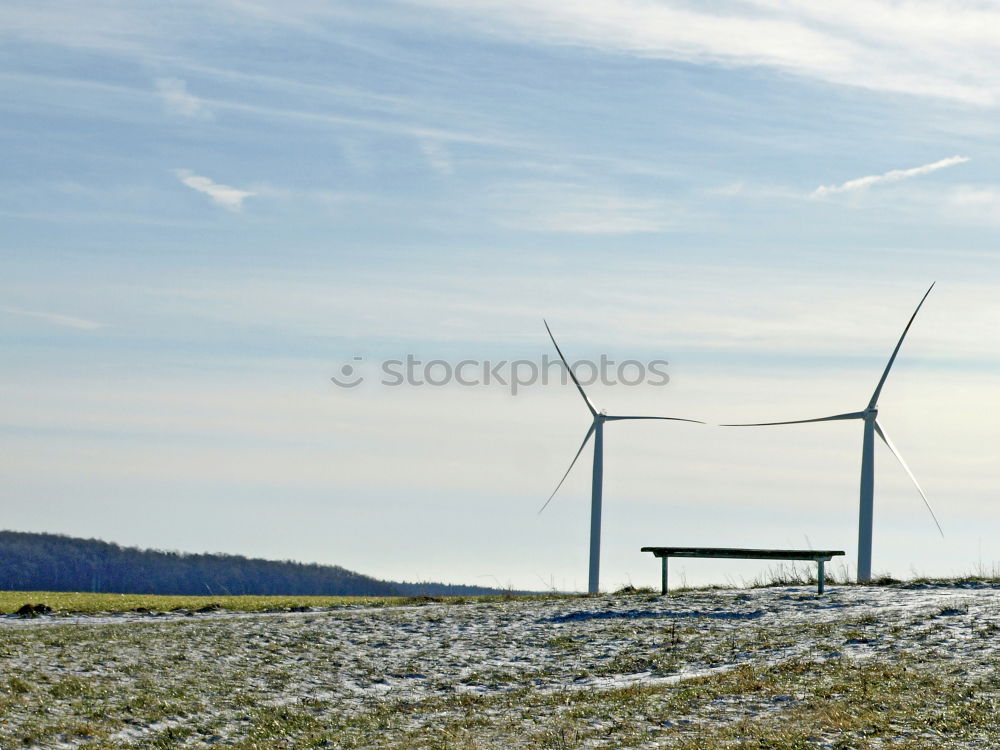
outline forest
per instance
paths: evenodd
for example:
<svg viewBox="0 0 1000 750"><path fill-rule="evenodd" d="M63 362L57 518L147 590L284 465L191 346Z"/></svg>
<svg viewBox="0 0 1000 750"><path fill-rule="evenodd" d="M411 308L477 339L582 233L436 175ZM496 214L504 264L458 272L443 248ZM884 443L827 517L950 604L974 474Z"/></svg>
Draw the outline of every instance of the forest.
<svg viewBox="0 0 1000 750"><path fill-rule="evenodd" d="M84 539L55 534L0 531L0 590L41 591L69 591L115 593L188 595L255 595L462 596L501 593L499 589L427 582L417 583L384 581L336 566L249 558L237 555L179 552L133 548L95 539Z"/></svg>

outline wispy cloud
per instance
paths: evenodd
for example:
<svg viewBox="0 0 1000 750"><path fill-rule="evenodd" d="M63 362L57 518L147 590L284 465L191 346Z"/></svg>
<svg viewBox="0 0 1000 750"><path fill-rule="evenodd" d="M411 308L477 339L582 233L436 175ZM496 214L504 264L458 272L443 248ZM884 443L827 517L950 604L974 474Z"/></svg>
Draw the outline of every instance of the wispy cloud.
<svg viewBox="0 0 1000 750"><path fill-rule="evenodd" d="M977 186L963 185L956 188L949 197L949 201L954 205L964 207L982 207L986 206L995 207L1000 206L1000 187L992 185L983 185Z"/></svg>
<svg viewBox="0 0 1000 750"><path fill-rule="evenodd" d="M257 194L252 191L241 190L215 182L209 178L197 175L186 169L178 169L173 172L182 183L194 190L206 194L217 204L233 211L241 211L243 202L246 198Z"/></svg>
<svg viewBox="0 0 1000 750"><path fill-rule="evenodd" d="M421 150L431 167L438 173L445 176L451 176L454 172L454 165L449 151L441 144L435 141L429 140L422 140L420 143Z"/></svg>
<svg viewBox="0 0 1000 750"><path fill-rule="evenodd" d="M357 173L366 175L371 174L375 167L375 162L368 144L359 138L345 137L338 140L338 144L341 156L348 166Z"/></svg>
<svg viewBox="0 0 1000 750"><path fill-rule="evenodd" d="M43 320L53 324L80 330L93 330L104 327L102 323L78 317L46 312L33 311L14 308L2 307L0 312L8 314L34 318Z"/></svg>
<svg viewBox="0 0 1000 750"><path fill-rule="evenodd" d="M333 207L349 203L357 203L367 200L366 196L357 193L339 192L333 190L317 188L285 187L264 183L253 184L253 195L259 198L299 205L308 203L320 206Z"/></svg>
<svg viewBox="0 0 1000 750"><path fill-rule="evenodd" d="M967 157L957 155L928 164L908 169L894 170L880 174L866 176L854 179L838 185L820 186L810 196L817 198L833 194L860 190L876 184L890 183L928 174L949 167L969 161Z"/></svg>
<svg viewBox="0 0 1000 750"><path fill-rule="evenodd" d="M342 126L370 132L409 136L419 139L495 146L524 148L524 145L511 136L451 129L430 125L414 124L370 117L360 117L252 104L230 100L205 99L206 103L214 108L287 121L293 121L321 126Z"/></svg>
<svg viewBox="0 0 1000 750"><path fill-rule="evenodd" d="M975 224L993 226L1000 225L1000 185L981 184L977 185L956 185L944 196L934 195L933 206L941 208L948 217L964 225Z"/></svg>
<svg viewBox="0 0 1000 750"><path fill-rule="evenodd" d="M395 135L414 138L419 142L432 142L441 147L450 142L506 148L528 151L532 148L523 135L515 136L496 131L485 125L472 125L464 130L424 123L424 119L401 120L397 117L389 118L378 112L369 116L344 115L331 110L318 109L314 111L280 106L268 106L235 99L195 97L184 86L182 93L196 100L204 117L218 112L235 113L271 121L279 121L314 127L331 127L365 134L369 133ZM159 87L156 91L71 77L64 77L30 73L8 73L0 71L0 81L9 81L34 86L47 86L57 90L71 91L75 89L119 97L127 97L138 102L148 101L152 98L164 99L164 93ZM373 163L369 156L361 154L363 142L356 139L357 152L370 168ZM158 79L176 81L180 79Z"/></svg>
<svg viewBox="0 0 1000 750"><path fill-rule="evenodd" d="M204 101L188 91L186 84L183 80L175 78L157 78L156 86L165 108L169 113L192 118L205 118L211 115Z"/></svg>
<svg viewBox="0 0 1000 750"><path fill-rule="evenodd" d="M25 3L0 15L0 33L54 45L116 53L146 60L176 59L176 40L230 30L236 25L247 33L258 30L271 34L275 26L341 41L346 14L362 20L394 24L420 22L447 29L449 20L488 33L547 44L584 46L608 52L712 64L766 66L826 82L983 105L996 105L1000 98L1000 6L987 2L868 0L722 0L702 4L681 0L497 0L397 0L374 12L328 3L260 0L211 4L182 2L189 12L140 8L120 0L111 0L74 14L61 4ZM435 10L448 14L448 18L431 15Z"/></svg>
<svg viewBox="0 0 1000 750"><path fill-rule="evenodd" d="M627 234L660 232L670 227L673 219L671 205L661 200L643 199L572 183L539 182L511 184L494 192L494 199L499 217L496 222L503 227L520 230L577 234Z"/></svg>
<svg viewBox="0 0 1000 750"><path fill-rule="evenodd" d="M876 90L992 105L1000 98L1000 8L986 3L958 4L942 0L903 3L892 0L736 0L697 4L678 0L577 0L483 0L472 6L465 0L401 0L407 4L445 10L469 26L495 34L549 44L583 46L607 52L711 64L766 66L809 78Z"/></svg>

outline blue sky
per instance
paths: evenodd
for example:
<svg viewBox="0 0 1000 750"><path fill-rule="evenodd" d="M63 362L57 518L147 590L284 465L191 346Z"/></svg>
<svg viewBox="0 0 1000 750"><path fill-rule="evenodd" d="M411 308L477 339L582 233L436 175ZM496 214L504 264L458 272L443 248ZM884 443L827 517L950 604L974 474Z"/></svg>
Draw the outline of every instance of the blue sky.
<svg viewBox="0 0 1000 750"><path fill-rule="evenodd" d="M380 387L371 376L383 358L532 359L550 353L541 319L546 316L569 356L669 360L667 387L594 387L600 407L724 422L803 418L857 410L865 404L906 319L930 282L937 280L882 396L882 420L933 502L947 534L942 541L891 454L878 453L874 568L899 575L956 573L998 561L995 456L1000 434L991 417L998 386L998 116L1000 11L988 4L857 2L558 2L418 0L356 4L235 0L150 7L121 2L8 2L0 11L0 149L0 363L0 481L7 528L95 536L127 544L329 562L385 577L579 588L585 584L589 480L585 459L543 516L537 514L587 428L587 411L570 388ZM855 554L860 425L814 425L753 432L686 425L630 423L608 427L603 586L655 582L656 566L637 551L649 544L831 547ZM691 581L753 578L757 567L704 562L683 573ZM369 382L340 390L328 379L356 357Z"/></svg>

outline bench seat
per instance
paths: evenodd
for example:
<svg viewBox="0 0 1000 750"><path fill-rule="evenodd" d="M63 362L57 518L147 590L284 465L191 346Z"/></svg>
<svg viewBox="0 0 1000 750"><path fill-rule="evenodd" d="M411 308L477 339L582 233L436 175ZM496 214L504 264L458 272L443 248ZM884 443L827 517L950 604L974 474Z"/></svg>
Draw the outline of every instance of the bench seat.
<svg viewBox="0 0 1000 750"><path fill-rule="evenodd" d="M818 586L817 594L823 594L825 589L824 566L834 556L843 556L845 551L827 550L755 549L745 548L681 547L658 547L648 546L640 549L644 552L650 552L662 560L661 591L664 596L668 593L668 559L672 557L703 558L788 560L799 561L815 561L818 566L817 582Z"/></svg>

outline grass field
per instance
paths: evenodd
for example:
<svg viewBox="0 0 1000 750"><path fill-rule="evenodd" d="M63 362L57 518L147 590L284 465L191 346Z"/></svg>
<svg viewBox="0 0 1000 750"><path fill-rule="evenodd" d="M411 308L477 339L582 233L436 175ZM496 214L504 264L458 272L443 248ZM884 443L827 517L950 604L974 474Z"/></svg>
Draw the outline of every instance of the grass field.
<svg viewBox="0 0 1000 750"><path fill-rule="evenodd" d="M572 598L586 596L579 594L552 594L520 595L510 594L457 597L369 597L343 596L190 596L69 592L48 592L0 591L0 614L13 614L25 604L45 604L58 615L79 614L114 614L144 611L167 613L181 610L192 611L211 609L247 613L271 613L305 608L318 609L331 609L347 607L382 607L432 603L456 604L538 598Z"/></svg>
<svg viewBox="0 0 1000 750"><path fill-rule="evenodd" d="M196 613L208 603L225 604L225 598L104 598L101 594L66 600L66 607L108 613L117 601L119 615L0 617L0 748L116 748L229 747L241 750L281 748L655 748L1000 748L1000 587L984 583L836 587L820 598L805 587L690 591L665 598L643 591L594 596L499 597L443 602L315 598L322 611L286 612L287 607L306 606L302 598L263 598L230 607L248 614ZM58 604L50 595L11 593L5 601ZM133 611L138 607L163 612L179 606L185 610L158 616Z"/></svg>
<svg viewBox="0 0 1000 750"><path fill-rule="evenodd" d="M291 596L177 596L65 592L40 592L4 591L0 594L0 613L8 614L17 611L22 605L43 603L58 611L86 613L117 613L135 611L141 609L162 612L184 609L193 611L212 606L236 612L260 612L277 611L298 607L340 607L352 605L375 606L389 606L405 603L408 599L400 597Z"/></svg>

